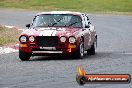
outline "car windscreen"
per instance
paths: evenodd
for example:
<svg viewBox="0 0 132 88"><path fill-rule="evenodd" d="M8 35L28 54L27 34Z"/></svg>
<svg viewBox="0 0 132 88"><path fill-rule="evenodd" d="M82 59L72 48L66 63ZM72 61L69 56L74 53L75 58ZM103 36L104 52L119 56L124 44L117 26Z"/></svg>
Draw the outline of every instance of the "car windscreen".
<svg viewBox="0 0 132 88"><path fill-rule="evenodd" d="M43 15L39 15L34 18L32 25L32 27L71 27L69 26L76 27L82 27L82 22L80 21L82 21L80 16L71 14L41 14Z"/></svg>

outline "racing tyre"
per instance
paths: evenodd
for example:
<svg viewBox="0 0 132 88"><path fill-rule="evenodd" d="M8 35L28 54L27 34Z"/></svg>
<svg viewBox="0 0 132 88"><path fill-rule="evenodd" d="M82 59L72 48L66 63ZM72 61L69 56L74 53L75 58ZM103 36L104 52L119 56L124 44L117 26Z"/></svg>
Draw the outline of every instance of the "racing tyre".
<svg viewBox="0 0 132 88"><path fill-rule="evenodd" d="M31 55L31 54L23 52L22 50L19 50L19 58L23 61L28 61L30 59Z"/></svg>
<svg viewBox="0 0 132 88"><path fill-rule="evenodd" d="M95 55L95 47L94 42L93 44L89 50L87 50L87 54L90 55Z"/></svg>
<svg viewBox="0 0 132 88"><path fill-rule="evenodd" d="M80 43L78 50L75 52L74 57L76 58L80 58L81 60L84 56L84 46L83 39Z"/></svg>

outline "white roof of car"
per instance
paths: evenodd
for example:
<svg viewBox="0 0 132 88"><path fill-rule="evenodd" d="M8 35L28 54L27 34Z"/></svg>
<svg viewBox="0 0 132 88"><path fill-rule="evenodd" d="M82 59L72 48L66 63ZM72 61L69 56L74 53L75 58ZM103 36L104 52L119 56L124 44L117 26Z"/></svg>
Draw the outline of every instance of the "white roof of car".
<svg viewBox="0 0 132 88"><path fill-rule="evenodd" d="M83 13L77 12L65 11L52 11L48 12L42 12L37 14L37 15L46 14L76 14L81 15Z"/></svg>

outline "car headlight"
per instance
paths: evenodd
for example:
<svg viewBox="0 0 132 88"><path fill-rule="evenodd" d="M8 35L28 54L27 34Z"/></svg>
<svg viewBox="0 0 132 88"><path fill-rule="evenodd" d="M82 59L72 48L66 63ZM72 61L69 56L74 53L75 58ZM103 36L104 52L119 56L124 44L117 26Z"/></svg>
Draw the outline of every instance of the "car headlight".
<svg viewBox="0 0 132 88"><path fill-rule="evenodd" d="M69 42L71 43L75 43L76 41L75 37L69 37Z"/></svg>
<svg viewBox="0 0 132 88"><path fill-rule="evenodd" d="M30 42L34 42L35 39L34 36L30 36L29 39Z"/></svg>
<svg viewBox="0 0 132 88"><path fill-rule="evenodd" d="M62 36L61 38L60 36L60 41L62 42L66 42L66 37Z"/></svg>
<svg viewBox="0 0 132 88"><path fill-rule="evenodd" d="M26 36L21 36L20 38L20 42L26 42L27 38L26 40Z"/></svg>

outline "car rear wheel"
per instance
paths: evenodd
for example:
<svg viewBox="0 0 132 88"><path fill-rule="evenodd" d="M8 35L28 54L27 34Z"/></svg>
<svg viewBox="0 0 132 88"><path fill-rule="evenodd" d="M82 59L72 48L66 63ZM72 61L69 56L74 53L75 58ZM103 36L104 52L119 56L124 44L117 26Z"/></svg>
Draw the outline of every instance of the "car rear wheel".
<svg viewBox="0 0 132 88"><path fill-rule="evenodd" d="M31 54L23 52L22 50L19 50L19 58L23 61L28 61L30 59L31 55Z"/></svg>
<svg viewBox="0 0 132 88"><path fill-rule="evenodd" d="M84 44L83 39L80 43L78 50L75 52L74 57L76 58L80 58L81 60L84 56Z"/></svg>
<svg viewBox="0 0 132 88"><path fill-rule="evenodd" d="M94 42L93 44L89 50L87 50L87 54L90 55L95 55L95 47Z"/></svg>

